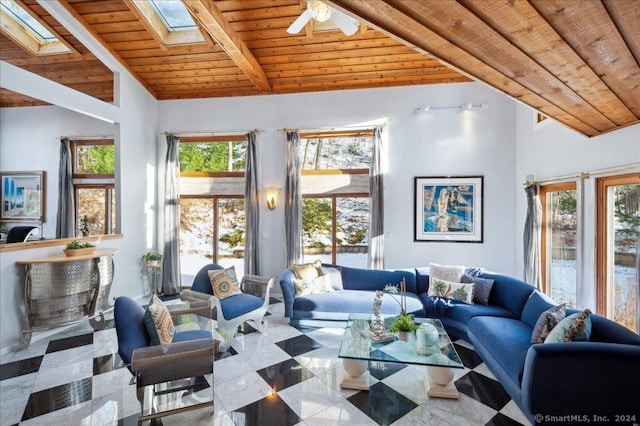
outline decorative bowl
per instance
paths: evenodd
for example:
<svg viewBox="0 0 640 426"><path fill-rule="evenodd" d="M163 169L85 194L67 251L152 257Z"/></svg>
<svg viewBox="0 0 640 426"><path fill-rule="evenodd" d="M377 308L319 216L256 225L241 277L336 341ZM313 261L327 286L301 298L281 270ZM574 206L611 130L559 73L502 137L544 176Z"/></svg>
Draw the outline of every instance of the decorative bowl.
<svg viewBox="0 0 640 426"><path fill-rule="evenodd" d="M66 256L70 257L77 256L88 255L93 254L96 249L96 247L87 247L89 248L69 249L63 249L64 252Z"/></svg>

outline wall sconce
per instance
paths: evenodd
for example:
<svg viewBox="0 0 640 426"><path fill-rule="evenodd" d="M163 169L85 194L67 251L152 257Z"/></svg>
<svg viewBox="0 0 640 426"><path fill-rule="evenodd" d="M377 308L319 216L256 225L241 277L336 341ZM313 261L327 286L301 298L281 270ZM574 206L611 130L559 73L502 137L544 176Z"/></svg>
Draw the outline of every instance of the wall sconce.
<svg viewBox="0 0 640 426"><path fill-rule="evenodd" d="M275 209L277 204L277 200L280 189L276 187L268 187L265 189L266 195L266 200L269 210L273 210Z"/></svg>

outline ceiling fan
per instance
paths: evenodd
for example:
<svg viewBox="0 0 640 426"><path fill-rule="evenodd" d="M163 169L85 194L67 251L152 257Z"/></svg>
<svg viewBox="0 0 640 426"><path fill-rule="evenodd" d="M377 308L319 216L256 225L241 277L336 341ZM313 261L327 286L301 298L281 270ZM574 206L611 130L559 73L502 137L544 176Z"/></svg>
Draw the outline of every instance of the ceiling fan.
<svg viewBox="0 0 640 426"><path fill-rule="evenodd" d="M342 12L319 0L307 0L307 8L292 24L286 31L290 34L298 34L304 26L312 19L313 19L319 22L324 22L330 19L346 36L354 35L358 28L358 23Z"/></svg>

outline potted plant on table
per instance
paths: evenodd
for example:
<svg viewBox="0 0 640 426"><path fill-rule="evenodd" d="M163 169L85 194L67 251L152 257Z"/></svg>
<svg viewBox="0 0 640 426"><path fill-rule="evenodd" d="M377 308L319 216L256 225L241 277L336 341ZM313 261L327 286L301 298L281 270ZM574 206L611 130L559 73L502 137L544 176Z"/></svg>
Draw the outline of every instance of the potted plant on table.
<svg viewBox="0 0 640 426"><path fill-rule="evenodd" d="M81 242L74 240L67 244L63 250L66 256L76 256L92 254L95 250L95 245L89 242Z"/></svg>
<svg viewBox="0 0 640 426"><path fill-rule="evenodd" d="M410 334L418 329L418 325L414 323L412 314L407 314L406 301L406 284L404 278L398 287L390 284L384 287L383 291L394 294L400 294L400 302L394 298L400 305L401 311L397 318L390 324L389 331L393 333L398 333L399 340L408 341Z"/></svg>
<svg viewBox="0 0 640 426"><path fill-rule="evenodd" d="M163 256L157 252L153 251L149 251L142 256L142 260L146 262L148 267L149 266L155 266L159 265L160 261L162 260Z"/></svg>

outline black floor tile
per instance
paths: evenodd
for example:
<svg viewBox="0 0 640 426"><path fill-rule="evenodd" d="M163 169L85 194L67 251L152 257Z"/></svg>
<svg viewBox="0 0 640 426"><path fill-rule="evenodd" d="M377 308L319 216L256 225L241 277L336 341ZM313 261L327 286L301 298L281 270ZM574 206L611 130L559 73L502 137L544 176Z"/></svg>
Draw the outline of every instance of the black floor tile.
<svg viewBox="0 0 640 426"><path fill-rule="evenodd" d="M464 366L470 369L475 368L483 362L481 358L477 354L474 350L468 348L454 343L454 346Z"/></svg>
<svg viewBox="0 0 640 426"><path fill-rule="evenodd" d="M298 424L302 419L276 394L264 398L230 413L229 414L234 424L240 426L260 426L269 425L288 426Z"/></svg>
<svg viewBox="0 0 640 426"><path fill-rule="evenodd" d="M323 345L311 338L305 335L302 335L289 339L276 343L277 347L278 346L286 352L292 357L296 357L297 356L316 349L324 347Z"/></svg>
<svg viewBox="0 0 640 426"><path fill-rule="evenodd" d="M369 363L369 371L372 376L379 380L382 380L403 369L407 367L407 365L402 363L395 363L371 361Z"/></svg>
<svg viewBox="0 0 640 426"><path fill-rule="evenodd" d="M93 358L93 376L112 371L125 367L125 364L117 353L112 354Z"/></svg>
<svg viewBox="0 0 640 426"><path fill-rule="evenodd" d="M366 414L372 419L380 425L389 425L408 413L417 407L415 403L381 382L379 382L370 387L369 391L361 391L346 399Z"/></svg>
<svg viewBox="0 0 640 426"><path fill-rule="evenodd" d="M216 349L216 351L214 355L214 360L218 360L230 357L238 354L238 353L233 347L229 347L228 351L222 352Z"/></svg>
<svg viewBox="0 0 640 426"><path fill-rule="evenodd" d="M257 332L259 331L254 328L254 327L247 323L244 323L239 326L239 331L240 333L245 335Z"/></svg>
<svg viewBox="0 0 640 426"><path fill-rule="evenodd" d="M454 382L460 392L496 410L500 410L509 402L510 398L499 382L494 380L474 371L471 371Z"/></svg>
<svg viewBox="0 0 640 426"><path fill-rule="evenodd" d="M93 344L94 333L87 333L81 335L64 338L50 341L46 351L47 354L55 352Z"/></svg>
<svg viewBox="0 0 640 426"><path fill-rule="evenodd" d="M521 423L514 420L506 416L501 413L497 413L489 422L487 422L485 426L523 426Z"/></svg>
<svg viewBox="0 0 640 426"><path fill-rule="evenodd" d="M92 400L92 378L90 377L48 389L36 392L31 394L27 403L22 419L23 421L54 411L58 410L87 401Z"/></svg>
<svg viewBox="0 0 640 426"><path fill-rule="evenodd" d="M0 367L0 381L11 378L36 372L39 370L42 360L44 356L35 357L3 364Z"/></svg>
<svg viewBox="0 0 640 426"><path fill-rule="evenodd" d="M273 389L277 392L288 387L314 377L314 374L299 363L294 359L292 358L285 361L265 368L257 371L257 372L269 385Z"/></svg>

